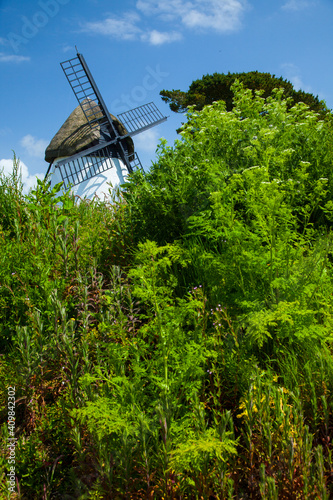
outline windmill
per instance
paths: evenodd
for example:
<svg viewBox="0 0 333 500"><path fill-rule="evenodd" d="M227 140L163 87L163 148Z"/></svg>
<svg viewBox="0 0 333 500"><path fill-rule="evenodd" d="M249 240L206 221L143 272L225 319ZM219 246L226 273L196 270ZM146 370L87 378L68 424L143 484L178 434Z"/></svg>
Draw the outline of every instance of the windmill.
<svg viewBox="0 0 333 500"><path fill-rule="evenodd" d="M51 163L45 176L51 180L51 187L62 181L65 190L71 189L74 194L83 197L91 198L95 195L107 194L110 182L113 187L124 182L127 175L142 166L138 156L134 149L132 137L153 127L163 122L167 119L158 109L153 102L140 106L120 114L116 117L110 114L83 56L77 50L77 56L60 64L79 104L54 137L47 148L45 154L45 160Z"/></svg>

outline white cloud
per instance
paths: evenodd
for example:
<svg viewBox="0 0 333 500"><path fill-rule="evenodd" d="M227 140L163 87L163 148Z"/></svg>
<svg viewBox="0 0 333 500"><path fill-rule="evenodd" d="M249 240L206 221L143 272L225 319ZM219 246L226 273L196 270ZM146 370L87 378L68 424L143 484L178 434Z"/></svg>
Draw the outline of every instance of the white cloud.
<svg viewBox="0 0 333 500"><path fill-rule="evenodd" d="M9 134L10 132L11 134L11 129L9 127L5 126L5 127L0 128L0 137L3 137Z"/></svg>
<svg viewBox="0 0 333 500"><path fill-rule="evenodd" d="M140 19L139 15L135 13L126 13L122 18L112 17L112 16L102 21L94 22L87 22L83 27L83 31L90 32L90 33L106 35L116 38L124 40L132 40L137 39L137 37L142 31L136 24Z"/></svg>
<svg viewBox="0 0 333 500"><path fill-rule="evenodd" d="M27 153L32 156L44 158L45 150L48 145L48 141L41 139L37 139L31 135L29 134L28 134L21 139L20 144L25 148Z"/></svg>
<svg viewBox="0 0 333 500"><path fill-rule="evenodd" d="M30 57L15 55L9 55L2 52L0 52L0 62L11 62L18 63L26 61L30 61Z"/></svg>
<svg viewBox="0 0 333 500"><path fill-rule="evenodd" d="M286 63L281 65L282 68L284 72L284 77L292 83L296 91L297 90L301 90L305 92L311 93L313 92L311 87L303 82L301 75L300 70L295 64L291 63Z"/></svg>
<svg viewBox="0 0 333 500"><path fill-rule="evenodd" d="M315 5L317 1L303 0L288 0L283 6L282 4L282 9L290 11L297 11L302 10Z"/></svg>
<svg viewBox="0 0 333 500"><path fill-rule="evenodd" d="M24 163L20 161L19 164L19 171L21 174L23 185L23 193L26 194L28 193L30 189L35 187L37 178L44 179L45 174L41 173L41 174L30 175L27 167ZM0 171L4 173L2 174L9 175L13 172L13 159L0 159Z"/></svg>
<svg viewBox="0 0 333 500"><path fill-rule="evenodd" d="M170 43L176 41L178 41L182 39L182 34L176 31L168 32L162 32L155 30L153 30L149 32L142 35L141 38L142 40L147 41L152 45L161 45L165 43Z"/></svg>
<svg viewBox="0 0 333 500"><path fill-rule="evenodd" d="M175 31L166 32L162 32L155 30L144 30L137 25L141 22L140 16L136 13L127 13L121 18L109 17L102 21L96 22L87 22L83 27L83 31L95 34L104 35L123 40L139 40L147 42L153 45L160 45L180 40L182 38L181 34Z"/></svg>
<svg viewBox="0 0 333 500"><path fill-rule="evenodd" d="M82 31L94 34L104 35L123 40L140 40L156 45L178 41L182 39L181 28L193 29L201 31L209 31L213 30L219 33L229 33L240 28L243 15L248 6L248 0L137 0L136 7L140 13L168 24L168 29L164 31L143 27L143 22L138 12L128 12L121 16L109 16L102 21L86 22L82 27Z"/></svg>
<svg viewBox="0 0 333 500"><path fill-rule="evenodd" d="M300 76L296 75L293 76L289 78L295 89L296 90L301 90L305 91L305 85L302 80Z"/></svg>
<svg viewBox="0 0 333 500"><path fill-rule="evenodd" d="M135 146L138 150L151 153L156 151L157 145L159 140L159 136L156 130L154 129L148 129L135 137Z"/></svg>
<svg viewBox="0 0 333 500"><path fill-rule="evenodd" d="M64 45L62 49L63 52L66 53L70 51L74 51L74 46L66 45Z"/></svg>
<svg viewBox="0 0 333 500"><path fill-rule="evenodd" d="M164 0L138 0L136 5L139 10L147 15L153 15L158 17L162 20L172 22L181 22L185 27L193 29L194 28L208 30L212 29L218 32L224 33L234 31L240 27L242 16L247 6L247 0L190 0L186 1L180 0L171 0L167 2Z"/></svg>

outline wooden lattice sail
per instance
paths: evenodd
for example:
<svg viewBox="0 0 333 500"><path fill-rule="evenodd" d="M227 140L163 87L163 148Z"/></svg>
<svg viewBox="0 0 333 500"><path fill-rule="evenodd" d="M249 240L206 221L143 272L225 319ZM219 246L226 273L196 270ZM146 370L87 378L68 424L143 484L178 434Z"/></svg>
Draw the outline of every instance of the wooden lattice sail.
<svg viewBox="0 0 333 500"><path fill-rule="evenodd" d="M157 108L154 103L149 103L121 114L116 117L109 112L85 61L82 54L77 53L77 57L61 63L63 70L79 104L71 114L51 141L46 150L45 159L50 165L46 175L50 178L52 186L62 181L64 189L71 189L74 194L92 199L96 195L100 197L108 193L110 184L114 187L123 183L130 172L137 168L142 168L141 163L134 149L133 136L163 122L167 119Z"/></svg>

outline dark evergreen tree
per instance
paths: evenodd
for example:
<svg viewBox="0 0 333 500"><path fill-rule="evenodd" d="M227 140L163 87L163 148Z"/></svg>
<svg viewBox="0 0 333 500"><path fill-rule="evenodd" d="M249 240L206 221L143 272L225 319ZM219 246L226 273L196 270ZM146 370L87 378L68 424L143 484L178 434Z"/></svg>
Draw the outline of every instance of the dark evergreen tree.
<svg viewBox="0 0 333 500"><path fill-rule="evenodd" d="M319 113L322 118L329 111L324 102L312 94L300 90L296 91L291 82L280 77L279 78L269 73L263 73L255 71L244 73L231 73L225 74L215 73L212 75L206 75L199 79L192 82L187 92L179 90L162 90L160 94L163 100L169 104L171 110L175 112L184 112L189 106L194 105L200 110L206 105L211 104L215 101L222 100L226 102L227 111L231 111L233 107L233 94L231 87L236 79L243 83L245 88L252 89L253 93L257 90L264 90L263 97L265 98L271 95L274 88L284 88L284 98L291 97L290 106L298 102L304 102L314 111Z"/></svg>

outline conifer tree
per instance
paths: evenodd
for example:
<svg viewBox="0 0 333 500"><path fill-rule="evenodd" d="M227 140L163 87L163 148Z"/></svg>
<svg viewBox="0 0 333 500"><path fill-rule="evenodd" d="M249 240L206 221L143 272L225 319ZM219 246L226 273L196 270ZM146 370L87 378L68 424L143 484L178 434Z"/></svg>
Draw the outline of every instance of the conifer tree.
<svg viewBox="0 0 333 500"><path fill-rule="evenodd" d="M226 102L226 107L227 111L231 111L233 107L233 94L231 87L237 78L247 88L251 89L253 93L257 90L263 90L263 97L265 98L271 95L274 88L284 88L283 98L290 98L290 107L299 102L303 102L316 112L323 118L329 111L324 102L312 94L299 90L295 90L291 82L280 77L279 78L269 73L263 73L256 71L251 72L220 74L206 75L199 79L193 81L187 91L175 90L162 90L160 94L165 102L169 104L171 110L175 112L185 112L189 106L195 105L197 110L201 110L206 105L212 104L215 101L222 100Z"/></svg>

